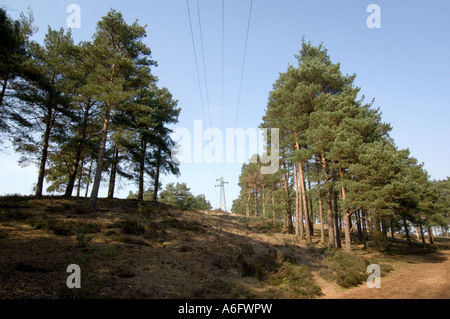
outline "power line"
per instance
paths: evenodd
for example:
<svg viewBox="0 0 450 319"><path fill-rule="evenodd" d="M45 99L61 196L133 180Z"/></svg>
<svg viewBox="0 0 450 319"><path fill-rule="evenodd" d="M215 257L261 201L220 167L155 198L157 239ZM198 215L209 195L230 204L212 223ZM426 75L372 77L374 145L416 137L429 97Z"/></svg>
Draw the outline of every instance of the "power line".
<svg viewBox="0 0 450 319"><path fill-rule="evenodd" d="M189 1L187 0L186 1L190 28L191 34L191 38L193 49L194 56L196 69L198 83L200 94L201 103L203 116L206 123L206 118L205 114L203 96L201 85L199 70L198 64L197 55L195 47L195 43L194 38L192 25L191 16L189 5Z"/></svg>
<svg viewBox="0 0 450 319"><path fill-rule="evenodd" d="M253 3L253 0L250 1L250 6L248 20L247 28L245 45L244 49L244 53L242 67L240 81L238 97L238 98L235 121L235 129L237 123L238 113L240 105L240 101L242 89L243 78L245 65L246 59L247 50L249 34L251 19Z"/></svg>
<svg viewBox="0 0 450 319"><path fill-rule="evenodd" d="M221 126L222 134L224 131L224 54L225 32L224 34L225 26L225 0L222 0L222 72L221 77L222 75L221 90L221 106L222 110L221 119ZM223 175L223 163L221 166L222 172L222 177Z"/></svg>
<svg viewBox="0 0 450 319"><path fill-rule="evenodd" d="M250 5L248 19L247 27L245 44L244 48L244 52L242 66L240 80L238 95L237 105L235 118L234 129L235 130L236 130L237 122L239 111L241 97L243 80L247 52L249 33L251 22L252 11L253 5L253 0L250 0ZM230 171L230 167L228 167L228 179L229 181Z"/></svg>
<svg viewBox="0 0 450 319"><path fill-rule="evenodd" d="M195 44L193 31L192 24L190 9L188 0L186 0L187 10L189 21L191 35L191 39L192 43L195 62L197 76L198 84L200 95L202 111L204 120L206 125L207 125L206 117L205 113L203 97L203 94L201 86L200 74L199 69L196 50L195 48ZM211 165L212 172L214 179L216 175L214 165Z"/></svg>
<svg viewBox="0 0 450 319"><path fill-rule="evenodd" d="M202 55L204 76L205 83L206 99L207 109L208 107L209 126L212 127L211 116L210 106L209 97L209 92L207 83L208 83L207 79L206 68L205 58L203 40L203 35L202 28L200 11L199 4L199 0L197 0L197 9L199 26L200 34L200 38Z"/></svg>

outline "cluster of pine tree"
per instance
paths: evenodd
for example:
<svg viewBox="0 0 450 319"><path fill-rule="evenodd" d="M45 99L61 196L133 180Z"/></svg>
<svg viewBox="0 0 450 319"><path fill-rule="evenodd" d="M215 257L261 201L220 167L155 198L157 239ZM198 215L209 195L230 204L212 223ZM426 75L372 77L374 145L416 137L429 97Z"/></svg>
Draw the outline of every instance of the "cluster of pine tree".
<svg viewBox="0 0 450 319"><path fill-rule="evenodd" d="M325 47L312 45L304 41L297 57L299 67L289 66L286 72L280 74L270 93L261 128L280 128L280 170L274 175L262 175L259 160L243 165L239 181L241 189L240 196L233 204L233 212L249 215L268 217L285 221L288 231L311 243L315 221L321 224L321 240L325 243L324 224L327 224L328 246L341 247L341 230L345 233L345 249L350 252L353 233L365 244L368 238L387 239L389 231L394 237L394 232L402 230L410 241L410 226L417 227L420 236L425 244L424 231L428 231L432 242L432 226L440 226L446 234L449 222L448 186L430 180L422 165L406 150L398 149L389 134L391 126L382 122L379 110L372 107L373 103L364 103L364 97L358 98L360 89L354 85L355 75L342 75L339 63L332 63Z"/></svg>
<svg viewBox="0 0 450 319"><path fill-rule="evenodd" d="M62 193L71 197L75 188L78 197L82 188L87 196L91 185L90 209L95 210L100 184L105 171L109 171L109 186L108 197L113 197L118 175L137 182L138 188L138 198L143 200L146 176L150 176L155 200L160 186L159 175L166 173L179 174L178 165L171 160L170 151L174 144L170 137L169 124L177 123L180 110L168 89L157 87L157 79L150 70L158 64L151 57L151 50L143 41L146 36L146 29L137 23L127 24L119 11L111 10L97 24L96 31L91 40L75 44L70 31L48 29L42 45L30 39L34 31L32 13L16 21L12 20L4 10L0 8L0 79L1 83L0 110L0 127L2 140L10 139L16 152L22 154L20 162L24 165L35 163L40 168L34 194L42 197L44 180L51 184L46 191Z"/></svg>

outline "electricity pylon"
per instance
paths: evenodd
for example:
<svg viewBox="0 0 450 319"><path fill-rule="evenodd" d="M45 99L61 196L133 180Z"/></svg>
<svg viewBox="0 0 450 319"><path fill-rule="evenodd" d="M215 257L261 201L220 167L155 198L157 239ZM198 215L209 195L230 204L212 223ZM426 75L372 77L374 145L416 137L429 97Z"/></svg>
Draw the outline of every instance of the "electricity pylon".
<svg viewBox="0 0 450 319"><path fill-rule="evenodd" d="M224 182L224 180L222 176L220 179L216 179L216 181L220 181L220 183L219 185L215 185L215 187L220 187L220 208L224 211L226 211L226 206L225 193L224 184L228 184L228 182Z"/></svg>

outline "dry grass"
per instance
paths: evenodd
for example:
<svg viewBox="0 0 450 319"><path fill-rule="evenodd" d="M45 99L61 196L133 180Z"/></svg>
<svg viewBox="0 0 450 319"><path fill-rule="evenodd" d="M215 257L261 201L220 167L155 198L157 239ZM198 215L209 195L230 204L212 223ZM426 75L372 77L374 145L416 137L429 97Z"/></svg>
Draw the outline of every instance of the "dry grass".
<svg viewBox="0 0 450 319"><path fill-rule="evenodd" d="M14 196L0 198L0 299L9 298L315 298L321 295L321 289L315 282L311 272L330 268L331 263L323 258L325 250L320 244L308 246L298 241L295 236L284 233L281 223L249 219L218 211L179 211L167 205L149 202L141 203L134 200L100 199L97 213L88 213L88 199L49 197L39 198ZM82 289L69 289L66 285L67 274L66 269L69 264L77 264L81 267ZM334 273L339 270L335 264Z"/></svg>

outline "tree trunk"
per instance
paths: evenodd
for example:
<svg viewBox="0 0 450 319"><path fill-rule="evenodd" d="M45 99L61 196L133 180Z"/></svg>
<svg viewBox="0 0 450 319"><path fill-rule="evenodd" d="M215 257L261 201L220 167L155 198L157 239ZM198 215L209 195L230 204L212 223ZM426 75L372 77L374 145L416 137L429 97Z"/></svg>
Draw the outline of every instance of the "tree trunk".
<svg viewBox="0 0 450 319"><path fill-rule="evenodd" d="M362 216L360 208L356 213L356 220L358 235L358 239L361 244L363 242L363 238L362 225L361 220Z"/></svg>
<svg viewBox="0 0 450 319"><path fill-rule="evenodd" d="M289 181L287 173L287 169L286 169L285 170L284 176L285 175L284 185L286 193L286 213L288 229L288 233L293 234L294 234L294 228L292 220L291 201L290 197L289 186ZM286 166L285 162L284 165L285 169L286 167Z"/></svg>
<svg viewBox="0 0 450 319"><path fill-rule="evenodd" d="M333 221L332 200L330 185L326 184L325 186L326 194L327 213L328 221L328 228L329 244L327 244L331 247L336 247L335 244L335 235ZM324 151L321 151L321 164L325 179L325 183L328 183L329 179L326 159L324 155Z"/></svg>
<svg viewBox="0 0 450 319"><path fill-rule="evenodd" d="M275 198L273 190L272 193L272 218L275 222Z"/></svg>
<svg viewBox="0 0 450 319"><path fill-rule="evenodd" d="M90 163L90 164L87 176L87 182L86 184L85 199L88 195L88 193L91 180L92 167L94 159L92 157Z"/></svg>
<svg viewBox="0 0 450 319"><path fill-rule="evenodd" d="M259 208L258 197L258 189L259 188L255 187L255 217L258 218L259 216L259 211L258 213Z"/></svg>
<svg viewBox="0 0 450 319"><path fill-rule="evenodd" d="M417 240L420 240L420 237L419 230L417 226L418 225L414 225L414 227L416 234Z"/></svg>
<svg viewBox="0 0 450 319"><path fill-rule="evenodd" d="M361 220L362 228L363 240L362 240L364 248L365 250L367 247L367 235L368 237L367 230L367 223L366 212L363 210L361 210Z"/></svg>
<svg viewBox="0 0 450 319"><path fill-rule="evenodd" d="M433 235L432 230L430 226L427 227L427 228L429 235L429 240L430 244L434 244L433 239Z"/></svg>
<svg viewBox="0 0 450 319"><path fill-rule="evenodd" d="M5 78L2 85L2 89L0 95L0 107L3 103L3 101L5 94L8 81L8 78Z"/></svg>
<svg viewBox="0 0 450 319"><path fill-rule="evenodd" d="M147 144L143 136L141 138L141 150L139 168L138 197L139 202L144 200L144 178L145 160L146 148Z"/></svg>
<svg viewBox="0 0 450 319"><path fill-rule="evenodd" d="M154 183L153 195L153 199L156 203L157 200L159 185L160 170L161 162L161 148L162 147L158 146L158 152L157 156L156 167Z"/></svg>
<svg viewBox="0 0 450 319"><path fill-rule="evenodd" d="M351 216L350 212L348 208L346 208L343 214L344 222L345 245L345 248L347 252L351 252ZM341 189L342 200L345 201L346 199L346 190L344 186L342 186ZM341 172L341 176L342 178L342 174Z"/></svg>
<svg viewBox="0 0 450 319"><path fill-rule="evenodd" d="M40 163L38 176L38 180L36 186L36 190L35 197L42 197L44 177L45 177L45 171L46 163L48 155L49 140L53 122L53 111L52 107L47 107L47 113L45 121L45 129L43 139L43 144Z"/></svg>
<svg viewBox="0 0 450 319"><path fill-rule="evenodd" d="M309 202L310 206L309 212L310 212L309 218L309 222L311 234L311 236L314 236L314 223L315 225L314 219L313 208L313 204L311 192L311 183L309 179L308 180L308 191L310 195L308 197Z"/></svg>
<svg viewBox="0 0 450 319"><path fill-rule="evenodd" d="M423 246L427 245L426 244L424 234L423 228L421 223L419 223L420 235Z"/></svg>
<svg viewBox="0 0 450 319"><path fill-rule="evenodd" d="M303 211L301 203L300 190L298 173L296 164L294 162L294 180L295 184L296 200L295 206L296 210L296 214L295 216L296 220L295 225L295 232L296 236L299 236L303 241L304 237L304 232L303 215Z"/></svg>
<svg viewBox="0 0 450 319"><path fill-rule="evenodd" d="M249 204L251 195L251 191L252 190L248 189L248 196L246 202L246 217L248 218L250 217L249 210Z"/></svg>
<svg viewBox="0 0 450 319"><path fill-rule="evenodd" d="M76 152L74 158L72 162L72 166L69 175L69 180L67 184L64 196L67 197L71 197L73 190L75 182L79 164L83 152L84 146L84 142L86 137L87 131L87 127L89 115L89 107L86 107L83 117L81 136L79 142L77 143L77 147Z"/></svg>
<svg viewBox="0 0 450 319"><path fill-rule="evenodd" d="M306 194L305 181L303 171L303 164L299 162L299 179L301 190L301 195L302 201L305 220L305 229L306 239L308 243L311 243L311 234L309 218L307 201Z"/></svg>
<svg viewBox="0 0 450 319"><path fill-rule="evenodd" d="M408 228L407 222L405 217L403 215L402 218L404 225L406 237L409 244L412 244Z"/></svg>
<svg viewBox="0 0 450 319"><path fill-rule="evenodd" d="M99 154L98 155L96 171L93 186L89 203L89 208L91 212L95 212L96 208L99 190L103 168L103 162L105 154L106 148L109 121L110 119L111 106L106 104L106 108L105 117L103 123L101 138Z"/></svg>
<svg viewBox="0 0 450 319"><path fill-rule="evenodd" d="M391 232L391 236L392 242L395 242L394 229L393 221L391 219L390 228Z"/></svg>
<svg viewBox="0 0 450 319"><path fill-rule="evenodd" d="M319 211L320 221L321 227L320 225L321 233L321 238L320 242L324 244L325 242L324 228L323 215L322 202L321 195L320 180L318 180L318 197Z"/></svg>
<svg viewBox="0 0 450 319"><path fill-rule="evenodd" d="M79 172L77 187L77 193L76 197L79 198L80 196L81 187L81 183L83 175L83 171L85 162L84 156L80 161L81 167L80 165Z"/></svg>
<svg viewBox="0 0 450 319"><path fill-rule="evenodd" d="M262 200L262 213L264 219L266 217L266 213L265 198L265 188L263 184L262 189L262 194L261 192Z"/></svg>
<svg viewBox="0 0 450 319"><path fill-rule="evenodd" d="M114 197L115 183L117 173L117 169L119 158L118 160L119 151L119 147L117 143L115 143L113 147L113 161L112 159L110 178L108 190L108 198L111 199Z"/></svg>
<svg viewBox="0 0 450 319"><path fill-rule="evenodd" d="M339 222L339 216L338 197L338 192L333 190L333 214L335 234L336 246L338 248L342 248L341 243L340 237Z"/></svg>

